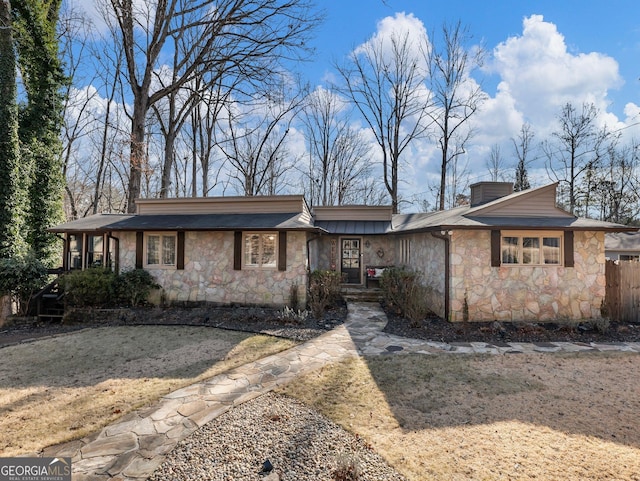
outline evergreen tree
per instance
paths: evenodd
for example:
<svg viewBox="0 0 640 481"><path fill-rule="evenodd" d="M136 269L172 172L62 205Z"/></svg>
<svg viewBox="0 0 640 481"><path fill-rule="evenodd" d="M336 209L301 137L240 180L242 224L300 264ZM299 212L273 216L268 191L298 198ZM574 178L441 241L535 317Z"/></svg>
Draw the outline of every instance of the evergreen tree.
<svg viewBox="0 0 640 481"><path fill-rule="evenodd" d="M517 165L515 174L514 191L517 192L529 189L531 187L528 179L528 175L524 159L520 159Z"/></svg>
<svg viewBox="0 0 640 481"><path fill-rule="evenodd" d="M519 134L516 138L511 138L514 148L515 154L518 159L518 161L515 172L514 192L517 192L529 189L531 186L528 179L527 166L530 161L529 158L533 143L534 133L530 125L524 122L521 127Z"/></svg>
<svg viewBox="0 0 640 481"><path fill-rule="evenodd" d="M18 129L18 118L16 78L16 58L12 31L11 6L8 0L0 0L0 258L6 258L15 257L25 253L24 232L24 209L26 198L23 187L24 180L28 177L21 169Z"/></svg>
<svg viewBox="0 0 640 481"><path fill-rule="evenodd" d="M47 228L63 221L63 198L64 180L62 171L60 134L63 108L62 87L66 81L59 55L56 28L62 0L16 0L13 13L18 51L18 62L28 100L21 108L19 134L21 142L23 162L32 166L32 176L29 188L28 241L36 257L47 264L56 261L59 256L56 237L47 232Z"/></svg>

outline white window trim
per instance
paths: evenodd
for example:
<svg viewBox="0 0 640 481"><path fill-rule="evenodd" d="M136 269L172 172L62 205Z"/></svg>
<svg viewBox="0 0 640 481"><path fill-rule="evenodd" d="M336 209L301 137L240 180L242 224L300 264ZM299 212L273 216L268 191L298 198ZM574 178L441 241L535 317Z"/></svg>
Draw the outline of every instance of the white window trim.
<svg viewBox="0 0 640 481"><path fill-rule="evenodd" d="M150 232L144 232L143 253L143 267L153 269L176 269L177 265L177 232L167 231ZM149 264L148 261L147 251L148 247L148 240L149 236L160 236L159 257L161 261L163 257L163 246L162 237L173 237L174 239L175 250L174 255L174 264Z"/></svg>
<svg viewBox="0 0 640 481"><path fill-rule="evenodd" d="M242 269L257 270L278 270L279 242L279 236L277 231L242 231ZM271 265L253 264L249 264L246 262L247 250L246 240L249 235L274 235L275 244L274 249L275 263ZM262 251L262 237L261 237L259 249Z"/></svg>
<svg viewBox="0 0 640 481"><path fill-rule="evenodd" d="M507 267L556 267L564 265L564 231L549 231L527 230L508 230L506 231L501 231L500 244L500 265ZM522 238L540 238L539 257L540 263L522 263ZM506 237L516 237L519 239L518 246L519 263L509 263L503 261L503 239ZM557 238L560 240L559 251L559 258L557 263L544 263L543 242L543 238Z"/></svg>

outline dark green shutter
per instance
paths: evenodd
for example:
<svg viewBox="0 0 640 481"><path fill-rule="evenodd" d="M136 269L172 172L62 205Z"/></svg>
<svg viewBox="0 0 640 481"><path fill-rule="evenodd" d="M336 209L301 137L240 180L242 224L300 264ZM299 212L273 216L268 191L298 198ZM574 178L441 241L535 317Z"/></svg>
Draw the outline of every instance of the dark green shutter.
<svg viewBox="0 0 640 481"><path fill-rule="evenodd" d="M143 266L143 261L144 239L144 233L139 230L136 234L136 254L135 267L140 270Z"/></svg>
<svg viewBox="0 0 640 481"><path fill-rule="evenodd" d="M177 249L176 270L183 270L184 268L185 241L185 232L180 230L177 234Z"/></svg>
<svg viewBox="0 0 640 481"><path fill-rule="evenodd" d="M491 267L499 267L501 264L501 231L497 230L491 230Z"/></svg>
<svg viewBox="0 0 640 481"><path fill-rule="evenodd" d="M287 245L287 231L283 231L279 233L278 246L278 271L286 271L287 255L286 257Z"/></svg>
<svg viewBox="0 0 640 481"><path fill-rule="evenodd" d="M574 231L564 231L564 267L574 267Z"/></svg>
<svg viewBox="0 0 640 481"><path fill-rule="evenodd" d="M234 231L234 251L233 255L234 259L234 263L233 266L234 270L241 270L242 266L242 231Z"/></svg>

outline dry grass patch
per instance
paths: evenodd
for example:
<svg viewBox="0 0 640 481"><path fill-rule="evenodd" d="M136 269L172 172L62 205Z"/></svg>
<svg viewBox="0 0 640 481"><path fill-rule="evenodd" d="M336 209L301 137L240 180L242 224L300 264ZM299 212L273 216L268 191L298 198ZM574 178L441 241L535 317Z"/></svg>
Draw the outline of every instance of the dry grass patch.
<svg viewBox="0 0 640 481"><path fill-rule="evenodd" d="M0 455L7 456L36 452L47 446L82 437L101 428L127 413L155 401L168 392L215 375L235 367L293 346L294 341L204 327L166 326L134 326L91 329L1 349L0 380Z"/></svg>
<svg viewBox="0 0 640 481"><path fill-rule="evenodd" d="M349 360L314 373L282 389L284 393L300 399L366 440L400 472L412 480L492 480L496 479L577 480L640 480L640 433L637 429L637 414L640 410L640 386L635 380L640 377L640 355L624 353L600 354L590 353L578 355L541 354L537 355L476 356L444 355L440 356L398 355Z"/></svg>

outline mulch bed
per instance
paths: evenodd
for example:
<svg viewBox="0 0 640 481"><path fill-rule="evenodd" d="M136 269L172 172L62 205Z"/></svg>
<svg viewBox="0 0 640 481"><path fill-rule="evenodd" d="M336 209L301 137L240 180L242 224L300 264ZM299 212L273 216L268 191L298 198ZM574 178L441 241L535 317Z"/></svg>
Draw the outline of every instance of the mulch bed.
<svg viewBox="0 0 640 481"><path fill-rule="evenodd" d="M64 324L38 322L36 318L16 319L11 324L0 327L0 347L52 335L70 332L86 328L123 325L178 325L205 326L286 337L302 341L310 339L344 322L347 316L346 305L341 305L327 312L323 319L317 320L310 315L303 319L284 319L280 309L255 307L189 307L79 310L70 316ZM605 331L594 322L570 323L488 322L450 323L434 316L415 323L397 315L394 311L384 307L389 321L383 332L404 337L445 342L482 342L497 344L508 342L577 342L585 343L640 342L640 325L611 322Z"/></svg>
<svg viewBox="0 0 640 481"><path fill-rule="evenodd" d="M594 321L587 321L579 323L561 322L540 323L526 322L483 322L451 323L434 316L415 323L398 315L393 311L384 307L389 321L383 332L395 335L411 338L437 341L449 343L456 342L482 342L493 344L512 342L564 342L587 343L640 342L640 324L627 324L615 322L610 322L607 326Z"/></svg>
<svg viewBox="0 0 640 481"><path fill-rule="evenodd" d="M221 307L217 306L146 308L100 309L79 309L67 313L64 323L56 322L40 322L35 318L17 318L0 328L0 347L27 341L48 336L66 333L88 328L111 326L142 325L174 325L205 326L254 333L261 333L303 341L314 338L344 322L347 316L347 307L343 304L327 311L324 318L318 320L309 315L303 319L284 318L282 310L264 307Z"/></svg>

